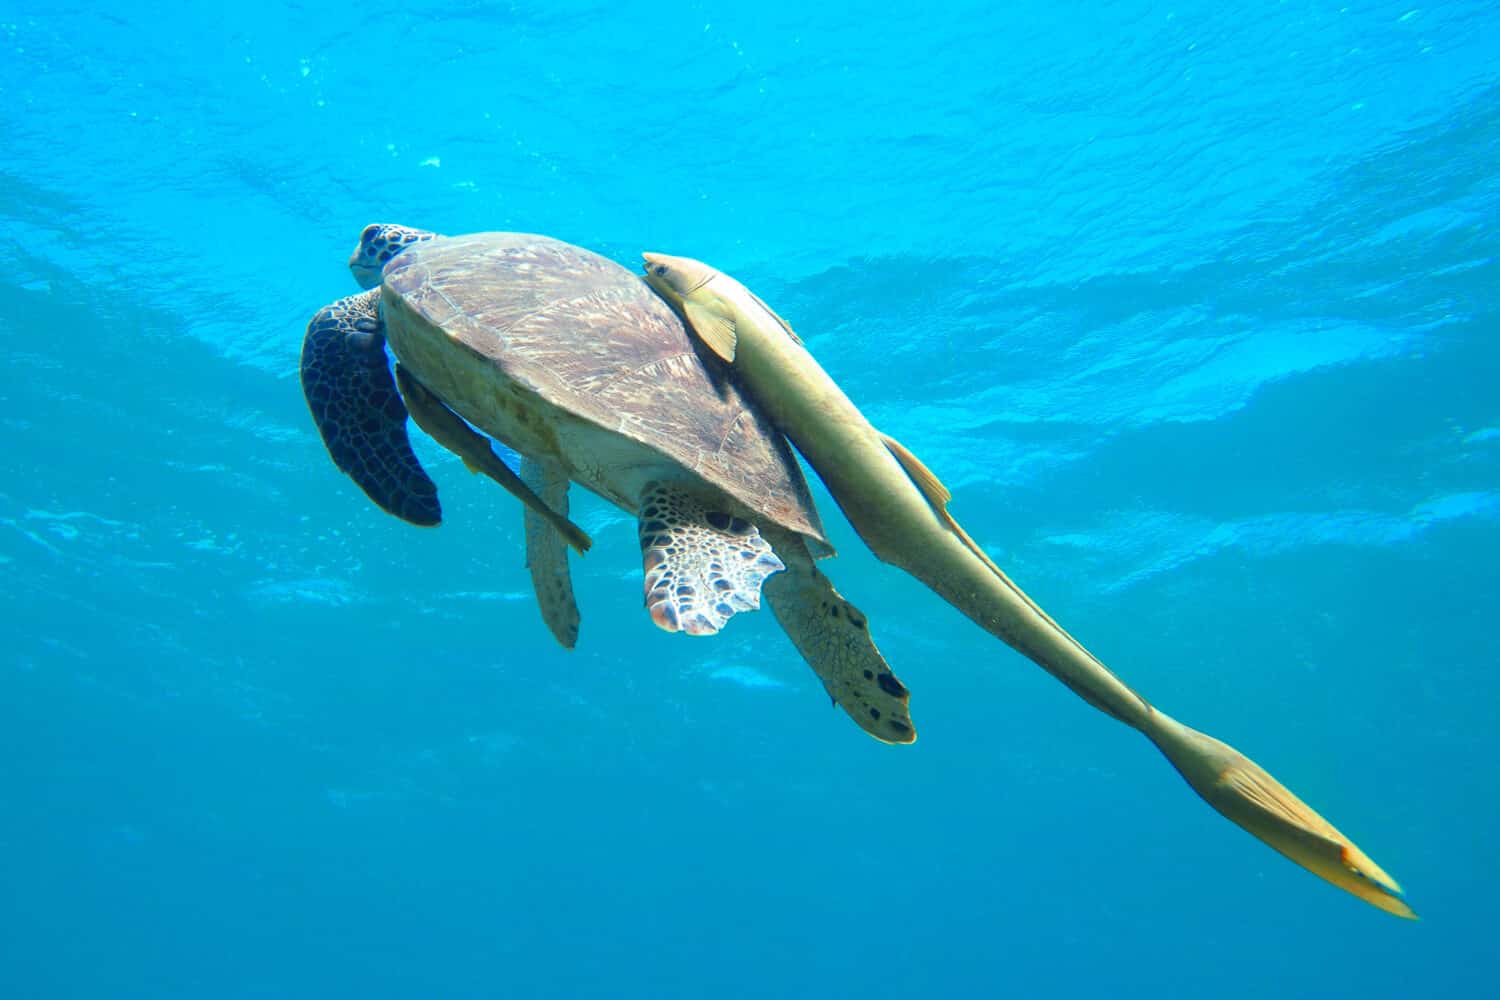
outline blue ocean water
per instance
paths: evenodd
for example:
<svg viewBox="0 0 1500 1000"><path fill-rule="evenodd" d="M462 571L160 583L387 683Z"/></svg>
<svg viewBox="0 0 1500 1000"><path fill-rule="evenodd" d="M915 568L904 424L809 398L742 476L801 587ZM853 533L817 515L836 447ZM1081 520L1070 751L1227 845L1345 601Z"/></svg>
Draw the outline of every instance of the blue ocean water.
<svg viewBox="0 0 1500 1000"><path fill-rule="evenodd" d="M1500 590L1500 14L1492 4L854 4L268 4L187 8L0 1L0 330L9 376L0 382L0 993L7 997L1194 997L1491 995L1499 968L1486 893L1500 873L1497 597ZM620 512L575 490L574 511L597 545L573 570L585 621L576 652L556 648L530 602L517 504L424 439L416 447L442 489L447 523L423 532L376 511L325 458L295 378L301 330L316 308L354 290L343 264L361 227L375 220L453 232L509 228L551 234L634 265L644 248L696 256L738 276L782 312L875 424L904 440L954 489L953 512L1020 584L1144 695L1257 758L1404 882L1421 923L1392 919L1307 875L1209 811L1141 737L1108 720L865 549L820 492L839 558L824 568L868 614L880 646L912 689L917 745L879 746L837 713L769 615L743 615L710 641L658 633L642 613L636 536Z"/></svg>

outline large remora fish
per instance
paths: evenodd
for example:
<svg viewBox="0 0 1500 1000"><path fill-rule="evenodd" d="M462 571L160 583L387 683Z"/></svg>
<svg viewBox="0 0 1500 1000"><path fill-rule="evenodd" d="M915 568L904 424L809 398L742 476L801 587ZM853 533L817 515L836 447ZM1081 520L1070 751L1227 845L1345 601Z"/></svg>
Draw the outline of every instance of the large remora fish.
<svg viewBox="0 0 1500 1000"><path fill-rule="evenodd" d="M647 282L679 311L705 345L734 369L740 379L822 479L854 528L879 558L911 573L974 621L1049 672L1094 707L1145 734L1203 799L1225 816L1304 868L1375 906L1404 918L1416 915L1400 897L1401 887L1358 847L1260 767L1228 745L1171 719L1127 686L1016 586L966 533L946 509L950 491L909 450L874 428L802 345L788 324L739 282L696 260L647 252L644 256Z"/></svg>

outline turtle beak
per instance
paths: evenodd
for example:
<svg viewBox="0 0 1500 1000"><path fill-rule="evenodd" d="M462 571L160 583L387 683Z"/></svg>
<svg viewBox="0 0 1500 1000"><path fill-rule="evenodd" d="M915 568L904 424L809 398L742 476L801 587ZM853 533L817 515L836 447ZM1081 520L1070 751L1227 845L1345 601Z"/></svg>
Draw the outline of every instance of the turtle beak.
<svg viewBox="0 0 1500 1000"><path fill-rule="evenodd" d="M373 263L364 256L363 252L365 245L362 241L355 249L348 261L348 266L360 287L366 289L374 288L380 284L383 265L377 260Z"/></svg>

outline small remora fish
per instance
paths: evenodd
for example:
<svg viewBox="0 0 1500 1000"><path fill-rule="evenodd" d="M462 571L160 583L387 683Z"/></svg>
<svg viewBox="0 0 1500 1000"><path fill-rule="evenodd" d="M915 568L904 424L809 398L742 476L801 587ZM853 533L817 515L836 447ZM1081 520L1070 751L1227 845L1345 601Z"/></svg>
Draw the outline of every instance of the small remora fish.
<svg viewBox="0 0 1500 1000"><path fill-rule="evenodd" d="M696 337L732 368L769 416L816 471L858 533L879 558L909 572L981 626L1049 672L1090 704L1147 736L1203 799L1226 817L1306 869L1382 910L1411 919L1416 915L1400 897L1400 886L1346 837L1252 761L1230 747L1163 714L1113 674L1015 585L966 533L946 509L951 493L909 450L874 428L803 346L789 325L740 282L691 258L644 253L646 282L681 313Z"/></svg>

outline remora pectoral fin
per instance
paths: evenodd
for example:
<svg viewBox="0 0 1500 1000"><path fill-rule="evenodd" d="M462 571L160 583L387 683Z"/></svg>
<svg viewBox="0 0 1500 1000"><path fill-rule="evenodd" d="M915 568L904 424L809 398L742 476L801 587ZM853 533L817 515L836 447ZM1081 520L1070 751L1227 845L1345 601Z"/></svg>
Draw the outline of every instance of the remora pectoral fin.
<svg viewBox="0 0 1500 1000"><path fill-rule="evenodd" d="M735 360L737 344L737 331L732 314L716 299L711 306L688 298L683 303L684 312L692 329L709 349L728 364Z"/></svg>

